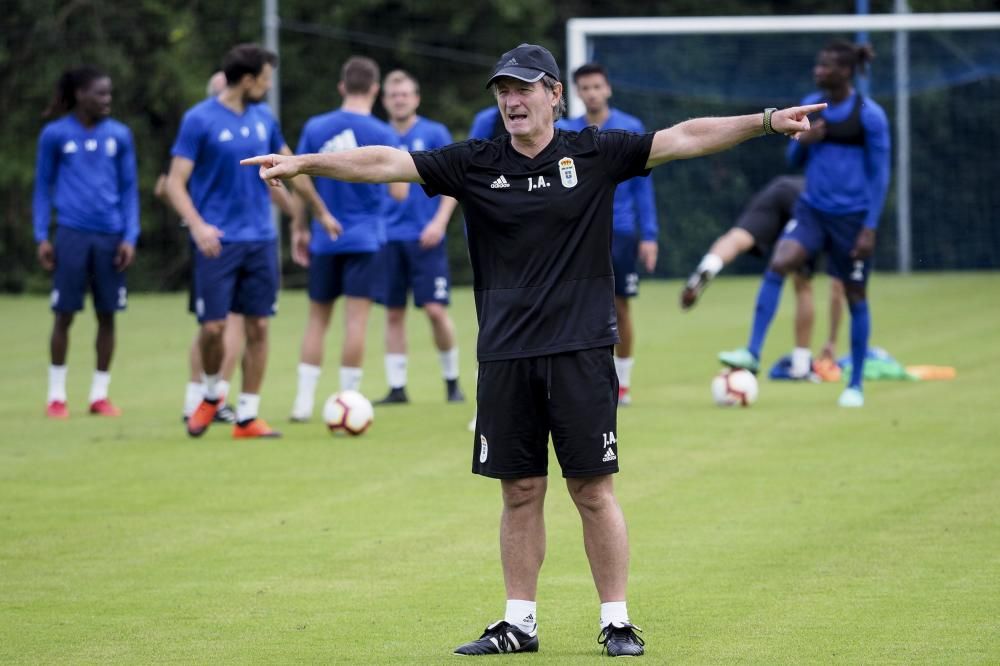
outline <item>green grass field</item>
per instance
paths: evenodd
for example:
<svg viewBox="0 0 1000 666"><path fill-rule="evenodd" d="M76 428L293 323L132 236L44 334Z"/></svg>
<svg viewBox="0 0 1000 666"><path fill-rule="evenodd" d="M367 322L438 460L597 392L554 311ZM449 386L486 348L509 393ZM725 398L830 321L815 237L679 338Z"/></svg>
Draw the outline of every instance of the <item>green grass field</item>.
<svg viewBox="0 0 1000 666"><path fill-rule="evenodd" d="M319 423L289 427L281 441L236 442L218 425L199 441L186 438L179 418L186 372L185 353L194 329L182 295L135 296L120 323L112 396L126 413L115 421L84 415L92 365L93 316L86 311L74 327L70 359L70 421L50 423L43 418L50 319L45 298L1 298L0 465L0 663L453 663L449 651L504 613L497 536L499 497L497 483L470 475L472 405L446 405L426 321L411 316L411 406L377 410L374 427L363 438L331 438ZM761 384L760 401L749 410L715 408L708 392L718 350L743 344L757 282L748 278L721 278L691 314L677 310L678 282L645 282L635 308L639 336L632 405L618 419L622 470L616 482L631 534L630 615L645 630L649 663L932 663L1000 663L1000 273L876 276L872 284L873 341L906 362L957 366L955 382L869 383L864 410L838 410L839 385ZM541 653L518 660L557 665L598 662L598 603L582 547L579 520L560 481L554 476L547 508L548 550L539 591ZM261 414L282 427L292 401L305 295L285 293L275 322ZM458 289L453 310L460 331L464 388L474 394L474 322L470 291ZM372 397L383 393L382 312L375 310L370 332L364 389ZM765 353L767 362L791 348L791 289L787 291ZM321 394L335 390L341 324L338 311L331 337ZM819 312L825 312L826 280L818 280Z"/></svg>

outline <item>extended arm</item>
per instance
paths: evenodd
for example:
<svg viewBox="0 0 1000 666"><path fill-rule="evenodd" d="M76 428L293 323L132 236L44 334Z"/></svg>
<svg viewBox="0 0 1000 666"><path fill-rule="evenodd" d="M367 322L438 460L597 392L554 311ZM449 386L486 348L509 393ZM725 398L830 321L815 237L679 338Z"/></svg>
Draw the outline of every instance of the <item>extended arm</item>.
<svg viewBox="0 0 1000 666"><path fill-rule="evenodd" d="M388 183L398 182L423 183L409 153L385 146L367 146L340 152L285 156L273 154L245 159L240 164L261 166L260 177L275 186L282 179L292 178L300 174L327 177L349 182Z"/></svg>
<svg viewBox="0 0 1000 666"><path fill-rule="evenodd" d="M876 230L883 207L889 186L891 157L890 136L887 120L881 113L865 124L866 139L865 150L865 168L870 190L869 198L870 204L864 227Z"/></svg>
<svg viewBox="0 0 1000 666"><path fill-rule="evenodd" d="M671 160L693 158L723 151L747 140L764 134L763 113L741 116L697 118L657 131L654 137L646 167L651 168ZM794 137L810 128L808 114L824 109L827 104L814 104L777 110L771 114L771 125L774 132Z"/></svg>
<svg viewBox="0 0 1000 666"><path fill-rule="evenodd" d="M122 213L125 224L124 241L134 247L140 233L138 181L135 148L130 134L123 148L120 161L119 185Z"/></svg>
<svg viewBox="0 0 1000 666"><path fill-rule="evenodd" d="M206 222L195 207L187 189L187 185L194 167L194 162L186 157L174 156L172 160L167 179L166 189L167 197L177 213L187 225L192 237L199 249L205 256L212 257L217 256L221 250L219 239L222 235L222 231Z"/></svg>
<svg viewBox="0 0 1000 666"><path fill-rule="evenodd" d="M36 163L36 169L33 199L33 217L34 237L37 244L48 240L48 231L51 218L52 198L52 191L55 185L57 168L58 152L55 142L48 132L43 132L39 139Z"/></svg>

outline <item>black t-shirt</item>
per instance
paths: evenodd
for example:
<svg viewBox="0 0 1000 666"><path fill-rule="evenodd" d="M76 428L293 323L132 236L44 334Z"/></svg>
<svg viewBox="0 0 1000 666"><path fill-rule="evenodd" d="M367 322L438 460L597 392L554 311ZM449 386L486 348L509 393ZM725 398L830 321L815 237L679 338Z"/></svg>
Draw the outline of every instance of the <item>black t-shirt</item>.
<svg viewBox="0 0 1000 666"><path fill-rule="evenodd" d="M451 195L461 203L466 221L479 326L478 357L482 361L530 357L611 345L618 341L611 253L613 194L618 183L650 171L645 168L654 136L618 130L600 131L591 126L579 132L556 130L552 141L536 158L528 158L512 148L509 136L461 142L437 150L411 153L427 193Z"/></svg>

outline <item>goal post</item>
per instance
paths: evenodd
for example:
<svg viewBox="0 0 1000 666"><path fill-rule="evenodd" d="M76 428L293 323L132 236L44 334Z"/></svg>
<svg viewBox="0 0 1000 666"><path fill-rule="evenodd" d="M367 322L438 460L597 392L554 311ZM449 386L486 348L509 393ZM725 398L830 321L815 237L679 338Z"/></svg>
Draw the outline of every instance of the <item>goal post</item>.
<svg viewBox="0 0 1000 666"><path fill-rule="evenodd" d="M816 51L832 37L852 39L856 33L868 33L878 55L873 68L879 79L871 93L889 112L894 138L893 190L885 212L894 214L896 223L890 234L885 223L879 233L893 249L891 256L880 248L882 262L904 272L914 268L1000 268L1000 234L991 233L993 219L1000 219L1000 200L985 178L970 177L966 185L974 190L962 194L957 208L944 191L930 193L925 184L937 179L927 136L917 135L924 123L910 123L911 94L925 94L924 107L957 126L934 132L934 141L964 142L968 157L984 162L979 167L996 173L987 151L1000 149L1000 132L988 131L985 140L960 124L1000 116L1000 12L978 13L918 13L785 16L577 18L567 21L566 57L570 116L584 113L569 76L578 66L595 59L608 67L615 93L613 103L638 116L651 128L672 124L685 117L659 117L666 108L683 114L685 96L693 109L703 109L705 100L716 102L720 113L742 113L756 105L788 105L814 89L809 74ZM949 87L967 86L975 82L988 91L988 111L966 114L947 100ZM975 220L975 230L956 240L934 226L951 220ZM911 185L915 171L925 175L915 187L921 200L933 195L933 206L915 205ZM940 189L946 188L951 170L940 173ZM670 202L665 201L667 227L672 216ZM780 162L772 170L779 173L785 166Z"/></svg>

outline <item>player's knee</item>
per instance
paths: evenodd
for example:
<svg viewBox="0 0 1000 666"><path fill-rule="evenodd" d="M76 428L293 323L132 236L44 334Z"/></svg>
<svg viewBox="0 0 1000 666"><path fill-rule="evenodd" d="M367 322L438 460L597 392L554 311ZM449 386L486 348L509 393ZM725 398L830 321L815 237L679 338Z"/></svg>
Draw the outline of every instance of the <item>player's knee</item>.
<svg viewBox="0 0 1000 666"><path fill-rule="evenodd" d="M593 477L591 478L575 478L567 480L568 489L575 504L580 510L599 511L614 502L613 487L609 481L608 477Z"/></svg>
<svg viewBox="0 0 1000 666"><path fill-rule="evenodd" d="M447 318L447 310L444 305L437 303L427 303L423 306L428 317L434 322L444 322Z"/></svg>
<svg viewBox="0 0 1000 666"><path fill-rule="evenodd" d="M225 326L225 320L204 321L201 326L202 337L215 338L221 338L224 332Z"/></svg>
<svg viewBox="0 0 1000 666"><path fill-rule="evenodd" d="M786 276L797 268L796 262L793 261L786 257L777 257L772 259L769 265L769 270L782 276Z"/></svg>
<svg viewBox="0 0 1000 666"><path fill-rule="evenodd" d="M860 303L866 300L866 289L864 284L847 284L844 288L846 299L849 304L855 304Z"/></svg>
<svg viewBox="0 0 1000 666"><path fill-rule="evenodd" d="M267 339L268 327L268 319L263 317L247 317L245 324L245 330L248 343L258 343Z"/></svg>
<svg viewBox="0 0 1000 666"><path fill-rule="evenodd" d="M68 331L72 325L75 317L74 313L59 312L55 314L54 323L54 328L59 331Z"/></svg>
<svg viewBox="0 0 1000 666"><path fill-rule="evenodd" d="M503 480L501 483L502 487L504 506L508 509L516 509L540 502L544 496L546 488L546 479L542 477L534 477L530 478Z"/></svg>
<svg viewBox="0 0 1000 666"><path fill-rule="evenodd" d="M405 308L387 308L387 324L399 326L404 323L406 312Z"/></svg>

